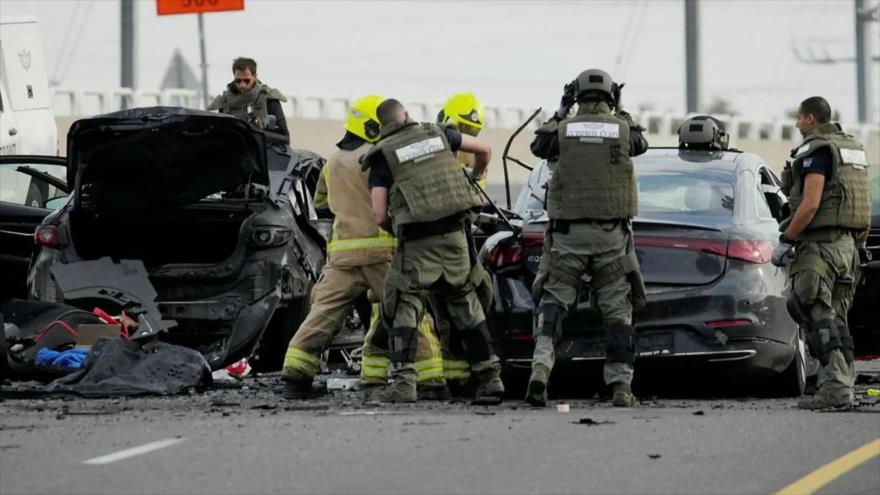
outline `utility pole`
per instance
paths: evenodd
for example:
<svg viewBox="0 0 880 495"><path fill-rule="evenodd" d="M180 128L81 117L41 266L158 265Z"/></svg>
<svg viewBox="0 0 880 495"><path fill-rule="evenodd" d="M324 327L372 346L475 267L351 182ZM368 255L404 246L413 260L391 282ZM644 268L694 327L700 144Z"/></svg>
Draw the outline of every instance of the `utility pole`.
<svg viewBox="0 0 880 495"><path fill-rule="evenodd" d="M856 105L858 120L862 123L877 122L877 118L873 114L873 99L876 88L872 91L871 70L871 64L880 61L880 57L871 53L871 24L880 21L880 2L868 7L869 0L853 0L855 56L832 56L828 49L820 44L818 48L823 48L824 54L817 55L814 46L800 47L793 43L794 54L798 61L805 64L831 65L845 63L854 63L856 72Z"/></svg>
<svg viewBox="0 0 880 495"><path fill-rule="evenodd" d="M120 46L121 62L120 85L122 87L135 89L136 83L136 6L134 0L120 0L120 26L121 42Z"/></svg>
<svg viewBox="0 0 880 495"><path fill-rule="evenodd" d="M871 44L869 39L870 27L869 23L873 20L873 9L866 8L866 0L854 0L855 42L855 59L857 94L857 113L859 122L866 123L872 120L872 96L873 90L868 89L873 87L871 83Z"/></svg>
<svg viewBox="0 0 880 495"><path fill-rule="evenodd" d="M203 13L199 12L198 15L198 24L199 38L201 62L202 93L203 97L204 109L207 110L209 104L208 99L207 61L206 52L204 25Z"/></svg>
<svg viewBox="0 0 880 495"><path fill-rule="evenodd" d="M698 0L684 0L685 8L685 36L686 74L686 109L687 113L699 112L700 94L700 85L699 62L700 58L699 41L699 15Z"/></svg>

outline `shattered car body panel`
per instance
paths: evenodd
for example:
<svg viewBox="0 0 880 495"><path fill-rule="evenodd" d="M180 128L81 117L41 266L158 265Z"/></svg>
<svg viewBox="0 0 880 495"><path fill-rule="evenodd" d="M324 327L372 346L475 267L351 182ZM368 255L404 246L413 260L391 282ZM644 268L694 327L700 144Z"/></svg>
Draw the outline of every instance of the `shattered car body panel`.
<svg viewBox="0 0 880 495"><path fill-rule="evenodd" d="M71 297L89 286L91 292L101 291L92 280L58 280L59 266L93 269L96 262L117 264L141 263L156 296L150 311L176 323L162 335L162 340L199 349L214 370L251 354L270 332L283 332L263 354L283 355L285 349L277 347L299 326L298 318L281 318L282 312L307 306L309 293L324 263L325 241L311 223L315 218L310 195L296 171L305 159L324 165L319 156L290 148L233 117L186 109L156 107L130 110L79 121L70 130L68 175L73 181L72 201L43 220L58 229L58 244L40 248L27 279L31 298L42 300L59 300L91 310L95 299ZM125 308L105 296L108 311ZM108 280L105 295L120 285ZM119 268L101 264L108 273Z"/></svg>

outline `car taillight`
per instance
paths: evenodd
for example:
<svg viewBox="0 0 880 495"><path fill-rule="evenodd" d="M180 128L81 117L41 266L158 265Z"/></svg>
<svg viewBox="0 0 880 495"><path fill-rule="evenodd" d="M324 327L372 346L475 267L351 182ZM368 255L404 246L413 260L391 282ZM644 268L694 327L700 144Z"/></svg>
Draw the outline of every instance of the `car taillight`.
<svg viewBox="0 0 880 495"><path fill-rule="evenodd" d="M688 239L642 236L635 235L635 245L640 246L660 247L698 251L748 262L762 264L768 262L773 249L773 244L769 241L747 240L735 240L729 241L705 239Z"/></svg>
<svg viewBox="0 0 880 495"><path fill-rule="evenodd" d="M252 246L258 249L264 249L276 247L286 244L289 240L292 234L291 230L285 227L275 226L255 226L250 238L250 242Z"/></svg>
<svg viewBox="0 0 880 495"><path fill-rule="evenodd" d="M484 265L489 268L495 270L521 263L522 261L522 248L518 239L514 236L513 232L507 231L492 234L484 243L481 249L480 257Z"/></svg>
<svg viewBox="0 0 880 495"><path fill-rule="evenodd" d="M58 248L60 245L60 238L57 225L41 225L35 230L34 241L37 246L54 248Z"/></svg>
<svg viewBox="0 0 880 495"><path fill-rule="evenodd" d="M503 268L522 263L522 257L523 253L522 246L518 241L512 241L512 242L497 246L497 247L492 253L492 259L490 265L495 268Z"/></svg>
<svg viewBox="0 0 880 495"><path fill-rule="evenodd" d="M728 243L727 256L729 258L760 264L767 263L770 259L774 247L772 242L768 241L742 240L733 240Z"/></svg>

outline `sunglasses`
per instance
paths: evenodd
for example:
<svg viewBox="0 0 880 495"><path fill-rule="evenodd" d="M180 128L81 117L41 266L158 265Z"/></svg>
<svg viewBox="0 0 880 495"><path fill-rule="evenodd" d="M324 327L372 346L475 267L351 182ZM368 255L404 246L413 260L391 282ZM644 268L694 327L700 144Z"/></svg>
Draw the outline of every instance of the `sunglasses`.
<svg viewBox="0 0 880 495"><path fill-rule="evenodd" d="M253 80L249 78L245 79L235 78L234 81L237 84L242 84L240 83L249 84Z"/></svg>

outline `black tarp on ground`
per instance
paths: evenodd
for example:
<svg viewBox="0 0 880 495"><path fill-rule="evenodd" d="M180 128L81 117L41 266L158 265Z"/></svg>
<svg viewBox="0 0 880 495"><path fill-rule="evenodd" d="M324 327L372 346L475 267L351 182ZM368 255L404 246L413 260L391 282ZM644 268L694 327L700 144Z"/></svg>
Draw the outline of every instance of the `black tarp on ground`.
<svg viewBox="0 0 880 495"><path fill-rule="evenodd" d="M17 329L8 335L1 325L0 331L3 335L0 339L0 372L11 372L19 378L29 377L45 379L45 375L34 363L36 354L42 347L57 348L74 345L76 337L70 333L60 324L49 325L58 319L74 329L80 324L104 323L101 319L91 313L60 303L12 299L7 301L0 301L0 309L4 322L14 324ZM21 348L13 353L10 349L16 344L22 344ZM35 338L45 330L39 340Z"/></svg>
<svg viewBox="0 0 880 495"><path fill-rule="evenodd" d="M136 342L104 338L96 343L82 369L48 384L42 391L50 393L73 393L87 397L109 397L153 394L158 395L175 395L194 387L211 385L211 369L200 352L185 347L154 341L142 345Z"/></svg>

